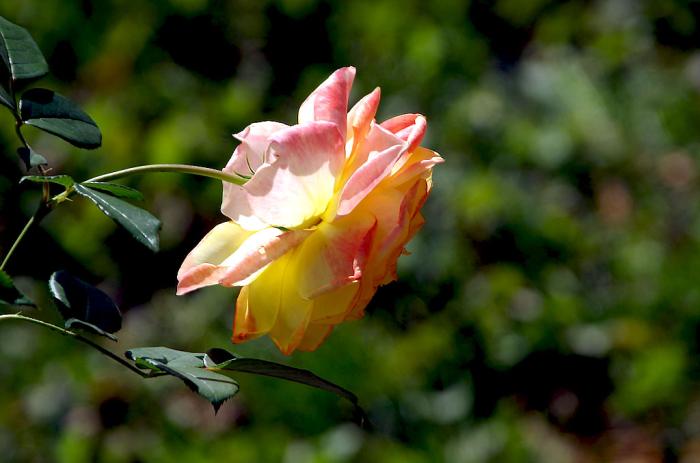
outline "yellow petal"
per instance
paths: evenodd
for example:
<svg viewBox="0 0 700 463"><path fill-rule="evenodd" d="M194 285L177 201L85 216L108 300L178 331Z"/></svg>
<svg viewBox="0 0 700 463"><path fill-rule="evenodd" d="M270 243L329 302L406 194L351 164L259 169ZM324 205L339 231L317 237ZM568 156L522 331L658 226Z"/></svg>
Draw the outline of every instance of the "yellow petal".
<svg viewBox="0 0 700 463"><path fill-rule="evenodd" d="M282 291L283 282L288 266L291 261L290 256L294 252L291 252L270 264L259 276L256 280L241 290L237 303L234 321L233 342L238 343L261 336L269 332L277 321L281 300L283 296Z"/></svg>
<svg viewBox="0 0 700 463"><path fill-rule="evenodd" d="M343 322L351 308L361 286L359 282L354 282L319 296L314 299L313 310L311 320L313 323L322 324L337 324Z"/></svg>
<svg viewBox="0 0 700 463"><path fill-rule="evenodd" d="M325 325L309 324L303 338L296 349L303 351L313 351L317 349L330 334L334 327L334 325Z"/></svg>

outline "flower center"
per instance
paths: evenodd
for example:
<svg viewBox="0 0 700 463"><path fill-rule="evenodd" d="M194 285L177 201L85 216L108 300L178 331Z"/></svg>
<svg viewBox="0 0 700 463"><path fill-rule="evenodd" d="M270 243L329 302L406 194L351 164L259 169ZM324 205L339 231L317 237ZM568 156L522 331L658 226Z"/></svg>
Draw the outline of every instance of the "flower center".
<svg viewBox="0 0 700 463"><path fill-rule="evenodd" d="M319 224L323 221L322 216L323 215L318 215L320 216L315 216L308 219L298 226L294 227L294 229L308 229L316 227Z"/></svg>

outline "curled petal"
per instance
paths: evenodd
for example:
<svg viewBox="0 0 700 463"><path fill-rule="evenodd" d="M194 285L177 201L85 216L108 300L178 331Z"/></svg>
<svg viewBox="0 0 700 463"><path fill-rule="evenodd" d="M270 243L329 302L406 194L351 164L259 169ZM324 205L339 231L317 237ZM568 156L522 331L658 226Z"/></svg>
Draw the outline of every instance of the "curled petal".
<svg viewBox="0 0 700 463"><path fill-rule="evenodd" d="M264 157L270 142L270 137L275 133L289 126L276 122L267 121L265 122L253 123L240 132L233 136L242 143L236 149L223 171L228 173L239 174L249 177L253 175L258 168L266 161Z"/></svg>
<svg viewBox="0 0 700 463"><path fill-rule="evenodd" d="M336 214L340 217L351 213L355 208L382 180L390 174L394 165L404 151L404 147L400 145L394 145L380 152L371 152L367 161L355 171L345 184L340 194L338 207Z"/></svg>
<svg viewBox="0 0 700 463"><path fill-rule="evenodd" d="M239 174L250 177L265 163L271 161L264 158L270 143L271 135L288 127L284 124L269 121L251 124L241 132L233 136L242 142L235 150L231 158L223 170L224 172L232 174ZM233 210L238 212L237 218L240 225L247 230L260 230L268 225L255 217L246 198L237 193L241 187L223 181L222 213L233 219L226 211Z"/></svg>
<svg viewBox="0 0 700 463"><path fill-rule="evenodd" d="M395 165L394 169L388 182L393 186L398 186L416 179L422 176L429 176L432 168L436 165L445 162L441 156L433 151L419 146L412 155L408 158L406 162L401 165Z"/></svg>
<svg viewBox="0 0 700 463"><path fill-rule="evenodd" d="M388 120L382 123L382 126L393 133L399 138L405 141L406 145L406 149L403 154L395 164L393 171L396 172L413 157L413 153L417 149L425 134L427 127L426 118L419 114L406 114Z"/></svg>
<svg viewBox="0 0 700 463"><path fill-rule="evenodd" d="M372 153L380 152L394 146L400 146L405 147L405 142L379 124L370 123L370 128L364 140L362 140L353 157L347 163L345 171L345 179L354 172L367 161Z"/></svg>
<svg viewBox="0 0 700 463"><path fill-rule="evenodd" d="M419 145L422 140L427 128L427 123L425 117L419 114L404 114L390 119L380 124L385 128L403 140L408 144L407 151L411 152Z"/></svg>
<svg viewBox="0 0 700 463"><path fill-rule="evenodd" d="M346 67L337 70L315 90L310 94L301 106L299 112L299 123L315 121L328 121L334 124L344 138L346 134L347 118L347 107L350 90L355 76L355 67Z"/></svg>
<svg viewBox="0 0 700 463"><path fill-rule="evenodd" d="M186 258L178 274L178 294L183 294L202 287L217 284L228 286L241 286L250 283L271 262L280 257L303 241L310 232L302 230L294 230L285 232L275 228L269 228L256 232L249 232L232 222L226 222L215 227L195 248Z"/></svg>
<svg viewBox="0 0 700 463"><path fill-rule="evenodd" d="M247 284L266 266L298 245L312 233L308 230L292 230L284 232L275 228L268 228L251 235L237 250L221 264L228 269L218 283L224 286L242 286Z"/></svg>
<svg viewBox="0 0 700 463"><path fill-rule="evenodd" d="M257 221L273 226L289 228L306 227L324 212L333 194L336 178L339 174L344 159L343 140L333 124L326 122L315 122L299 125L277 132L271 137L268 155L277 157L272 164L265 164L259 168L254 177L242 187L232 185L227 200L221 211L230 218L244 226L251 223L255 226Z"/></svg>
<svg viewBox="0 0 700 463"><path fill-rule="evenodd" d="M184 294L200 287L217 284L219 280L215 274L220 270L220 264L236 251L241 244L253 233L244 229L232 222L225 222L214 227L185 258L177 274L178 284L177 294Z"/></svg>
<svg viewBox="0 0 700 463"><path fill-rule="evenodd" d="M362 140L365 138L378 108L381 92L377 86L374 91L364 97L354 105L347 115L347 121L346 152L348 156L352 156Z"/></svg>

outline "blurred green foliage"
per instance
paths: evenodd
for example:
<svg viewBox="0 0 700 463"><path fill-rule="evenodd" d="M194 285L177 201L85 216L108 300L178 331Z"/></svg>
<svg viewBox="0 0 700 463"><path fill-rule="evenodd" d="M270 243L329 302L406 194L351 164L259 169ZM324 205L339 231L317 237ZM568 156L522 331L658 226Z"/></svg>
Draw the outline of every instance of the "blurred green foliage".
<svg viewBox="0 0 700 463"><path fill-rule="evenodd" d="M46 462L282 461L287 462L491 462L696 461L700 456L700 273L700 131L700 2L691 0L495 1L158 0L24 0L0 3L0 15L29 29L48 58L52 74L45 84L79 102L103 129L103 148L85 153L30 128L26 132L54 170L79 179L138 164L166 162L222 167L236 145L229 135L258 120L294 121L299 102L334 68L351 64L359 68L352 101L381 85L380 119L404 112L422 112L430 121L424 145L439 151L447 161L436 169L424 227L400 261L400 281L379 290L362 321L343 324L317 352L283 358L266 338L235 347L228 341L236 292L214 287L180 299L174 295L176 270L187 252L221 217L219 181L165 174L129 179L126 183L146 193L146 207L163 221L161 253L150 254L87 202L77 200L52 214L22 247L8 269L20 287L48 307L45 282L51 272L64 267L116 297L126 315L117 350L156 344L195 352L216 346L309 369L357 393L376 427L367 433L349 422L351 409L333 395L265 378L240 377L241 393L214 417L208 404L169 378L144 381L85 348L31 326L0 325L0 453L5 461ZM21 172L10 115L0 113L0 254L7 249L37 202L36 188L17 184ZM42 318L58 320L48 309Z"/></svg>

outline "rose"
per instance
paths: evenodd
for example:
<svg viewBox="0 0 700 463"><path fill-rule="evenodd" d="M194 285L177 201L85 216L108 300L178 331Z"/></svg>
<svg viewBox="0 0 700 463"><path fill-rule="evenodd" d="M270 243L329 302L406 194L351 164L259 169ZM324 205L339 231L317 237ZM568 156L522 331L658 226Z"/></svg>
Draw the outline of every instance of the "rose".
<svg viewBox="0 0 700 463"><path fill-rule="evenodd" d="M423 224L420 209L430 191L432 166L443 161L439 154L419 146L426 129L426 118L417 114L404 114L378 124L374 119L380 97L378 88L361 100L347 113L347 102L356 69L349 67L337 70L308 97L300 108L298 125L289 126L275 122L254 123L235 136L241 142L223 171L251 177L243 187L225 182L221 211L231 220L214 227L186 258L178 274L178 295L201 287L216 284L242 287L237 301L233 330L233 342L240 342L268 334L283 353L316 349L339 322L363 317L364 309L378 287L396 279L396 263L406 244Z"/></svg>

